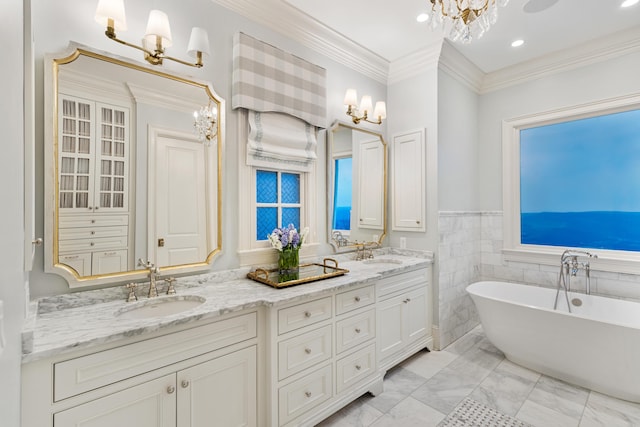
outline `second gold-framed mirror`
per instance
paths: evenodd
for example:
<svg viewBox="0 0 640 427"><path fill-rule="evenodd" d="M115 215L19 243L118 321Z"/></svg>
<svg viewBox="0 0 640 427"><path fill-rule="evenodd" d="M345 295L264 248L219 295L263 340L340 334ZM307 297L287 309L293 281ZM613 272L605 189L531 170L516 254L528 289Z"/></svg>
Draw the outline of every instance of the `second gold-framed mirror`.
<svg viewBox="0 0 640 427"><path fill-rule="evenodd" d="M328 209L327 214L328 240L337 252L353 251L359 243L375 243L381 245L387 232L387 143L380 133L339 121L335 121L327 133L327 185Z"/></svg>

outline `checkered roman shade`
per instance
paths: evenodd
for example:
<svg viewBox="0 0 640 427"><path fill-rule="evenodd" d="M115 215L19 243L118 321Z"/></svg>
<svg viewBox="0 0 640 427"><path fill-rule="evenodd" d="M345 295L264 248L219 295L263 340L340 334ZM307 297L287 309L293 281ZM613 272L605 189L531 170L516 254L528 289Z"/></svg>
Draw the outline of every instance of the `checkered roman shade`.
<svg viewBox="0 0 640 427"><path fill-rule="evenodd" d="M322 128L326 128L326 73L325 69L243 33L238 33L234 36L233 61L232 109L243 108L259 112L276 112L285 113L303 120L311 125Z"/></svg>

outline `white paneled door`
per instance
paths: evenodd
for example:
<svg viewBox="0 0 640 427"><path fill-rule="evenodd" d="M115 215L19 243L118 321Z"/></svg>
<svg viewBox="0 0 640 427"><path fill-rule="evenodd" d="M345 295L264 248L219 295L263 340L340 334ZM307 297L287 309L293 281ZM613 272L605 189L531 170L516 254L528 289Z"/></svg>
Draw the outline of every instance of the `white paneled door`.
<svg viewBox="0 0 640 427"><path fill-rule="evenodd" d="M205 147L191 135L157 132L155 138L156 163L154 169L154 177L149 182L149 188L155 198L155 204L150 204L154 212L150 212L155 218L155 230L150 230L150 243L155 247L156 265L161 266L187 264L204 261L207 256L207 225Z"/></svg>

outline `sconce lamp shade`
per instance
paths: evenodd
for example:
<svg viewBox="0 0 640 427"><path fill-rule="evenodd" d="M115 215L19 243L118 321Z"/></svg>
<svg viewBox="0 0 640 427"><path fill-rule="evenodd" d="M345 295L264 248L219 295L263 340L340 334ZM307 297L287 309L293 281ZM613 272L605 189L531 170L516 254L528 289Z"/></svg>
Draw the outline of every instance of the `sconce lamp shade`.
<svg viewBox="0 0 640 427"><path fill-rule="evenodd" d="M157 10L151 10L149 16L148 22L145 35L145 39L149 41L153 40L153 44L155 44L155 38L160 36L163 48L172 46L172 40L170 27L168 17L164 12Z"/></svg>
<svg viewBox="0 0 640 427"><path fill-rule="evenodd" d="M208 56L210 53L210 48L208 36L207 31L202 28L198 27L194 27L192 30L189 42L188 44L187 53L194 58L197 57L197 52L200 52L204 55Z"/></svg>
<svg viewBox="0 0 640 427"><path fill-rule="evenodd" d="M347 89L344 100L344 105L347 106L356 106L357 104L357 93L355 89Z"/></svg>
<svg viewBox="0 0 640 427"><path fill-rule="evenodd" d="M359 109L360 112L364 114L365 112L368 114L372 113L373 107L372 100L371 96L367 95L366 95L362 97L361 103Z"/></svg>
<svg viewBox="0 0 640 427"><path fill-rule="evenodd" d="M127 31L124 3L124 0L99 0L95 16L95 21L106 28L108 24L109 19L113 19L114 29L116 31Z"/></svg>
<svg viewBox="0 0 640 427"><path fill-rule="evenodd" d="M385 102L381 101L377 101L375 107L373 117L377 119L377 118L384 119L386 118L386 106Z"/></svg>

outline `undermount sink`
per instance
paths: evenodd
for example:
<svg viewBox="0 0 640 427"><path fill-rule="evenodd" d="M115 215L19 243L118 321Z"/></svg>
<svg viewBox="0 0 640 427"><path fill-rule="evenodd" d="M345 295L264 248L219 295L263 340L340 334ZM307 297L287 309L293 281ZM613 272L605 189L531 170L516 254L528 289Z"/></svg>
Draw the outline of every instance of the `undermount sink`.
<svg viewBox="0 0 640 427"><path fill-rule="evenodd" d="M401 264L404 262L401 260L396 259L378 258L373 258L375 259L370 259L363 261L363 263L368 264L385 264L383 263L392 264Z"/></svg>
<svg viewBox="0 0 640 427"><path fill-rule="evenodd" d="M118 311L115 315L121 318L132 319L142 319L166 316L176 314L190 310L203 304L207 299L201 296L185 295L178 295L180 296L160 297L154 298L132 304Z"/></svg>

